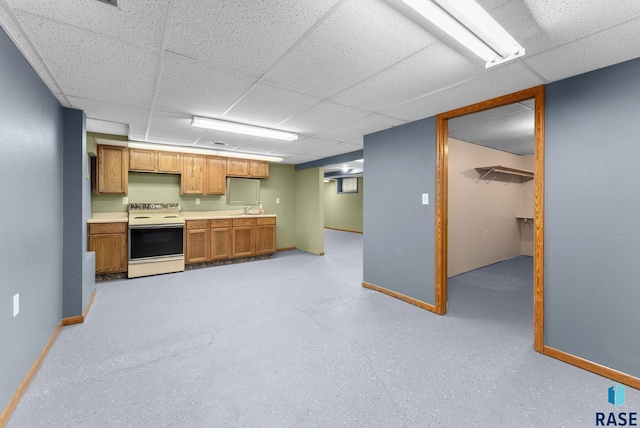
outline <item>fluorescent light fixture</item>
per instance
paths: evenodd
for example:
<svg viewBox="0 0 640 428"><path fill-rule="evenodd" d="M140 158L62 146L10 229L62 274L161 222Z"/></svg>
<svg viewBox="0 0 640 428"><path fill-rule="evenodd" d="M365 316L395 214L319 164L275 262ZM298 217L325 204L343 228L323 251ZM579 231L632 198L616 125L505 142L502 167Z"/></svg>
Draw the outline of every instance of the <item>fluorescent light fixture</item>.
<svg viewBox="0 0 640 428"><path fill-rule="evenodd" d="M487 68L524 55L525 49L480 6L473 0L402 0L408 5L484 60Z"/></svg>
<svg viewBox="0 0 640 428"><path fill-rule="evenodd" d="M215 119L205 118L193 116L191 126L221 131L234 133L288 141L293 141L297 139L298 135L294 133L266 128Z"/></svg>

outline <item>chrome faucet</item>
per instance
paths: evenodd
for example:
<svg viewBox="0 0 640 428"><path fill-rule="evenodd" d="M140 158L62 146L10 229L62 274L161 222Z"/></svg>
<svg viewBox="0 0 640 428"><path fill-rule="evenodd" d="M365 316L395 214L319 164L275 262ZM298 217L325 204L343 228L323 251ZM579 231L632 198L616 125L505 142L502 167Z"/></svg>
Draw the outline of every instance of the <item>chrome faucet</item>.
<svg viewBox="0 0 640 428"><path fill-rule="evenodd" d="M249 214L247 213L253 208L249 206L250 207L245 207L244 210L244 215L245 215Z"/></svg>

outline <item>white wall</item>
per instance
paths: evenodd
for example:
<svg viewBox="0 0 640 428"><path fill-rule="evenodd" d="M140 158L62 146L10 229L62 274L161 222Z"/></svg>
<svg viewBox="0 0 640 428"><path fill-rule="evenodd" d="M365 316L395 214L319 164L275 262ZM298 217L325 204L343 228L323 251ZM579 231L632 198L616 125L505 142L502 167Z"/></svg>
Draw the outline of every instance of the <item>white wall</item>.
<svg viewBox="0 0 640 428"><path fill-rule="evenodd" d="M533 218L534 214L534 180L530 180L521 184L521 191L520 206L518 212L518 216L523 216ZM532 256L534 255L534 245L533 241L534 235L533 220L527 220L527 223L521 221L519 227L521 242L521 255ZM528 170L534 171L534 155L521 156L522 164L521 168Z"/></svg>
<svg viewBox="0 0 640 428"><path fill-rule="evenodd" d="M516 168L532 169L528 162L532 162L533 156L525 161L524 157L449 138L448 158L449 199L448 214L448 277L522 255L521 230L529 226L519 226L515 216L533 207L533 180L522 184L518 182L511 183L495 180L487 184L485 181L474 182L480 177L475 167L499 165ZM529 187L531 195L530 202L528 197Z"/></svg>

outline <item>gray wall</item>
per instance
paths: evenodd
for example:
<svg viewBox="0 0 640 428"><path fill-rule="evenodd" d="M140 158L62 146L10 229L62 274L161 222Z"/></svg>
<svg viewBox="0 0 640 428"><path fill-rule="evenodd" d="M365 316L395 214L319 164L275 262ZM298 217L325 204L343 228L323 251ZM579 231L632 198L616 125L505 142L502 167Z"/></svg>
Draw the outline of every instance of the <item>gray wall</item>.
<svg viewBox="0 0 640 428"><path fill-rule="evenodd" d="M93 256L87 256L87 231L86 222L91 216L91 186L86 151L86 140L85 115L83 111L64 108L63 113L64 145L63 152L63 163L64 167L63 178L64 185L63 198L63 214L64 220L63 233L64 237L63 248L63 317L71 317L81 315L94 289L95 277L90 275L95 265Z"/></svg>
<svg viewBox="0 0 640 428"><path fill-rule="evenodd" d="M640 158L640 60L634 60L546 86L545 206L545 341L547 345L640 378L640 343L637 332L640 321L640 282L640 169L638 165Z"/></svg>
<svg viewBox="0 0 640 428"><path fill-rule="evenodd" d="M364 141L365 178L368 184L364 190L363 281L401 293L427 303L435 304L435 191L436 165L435 118L428 118L365 136ZM421 205L421 193L429 193L429 205Z"/></svg>
<svg viewBox="0 0 640 428"><path fill-rule="evenodd" d="M4 205L0 241L0 343L2 347L0 354L0 412L4 409L61 320L62 296L62 215L63 211L62 190L63 109L3 31L0 29L0 146L0 199ZM12 309L13 297L17 292L20 296L20 312L14 319Z"/></svg>

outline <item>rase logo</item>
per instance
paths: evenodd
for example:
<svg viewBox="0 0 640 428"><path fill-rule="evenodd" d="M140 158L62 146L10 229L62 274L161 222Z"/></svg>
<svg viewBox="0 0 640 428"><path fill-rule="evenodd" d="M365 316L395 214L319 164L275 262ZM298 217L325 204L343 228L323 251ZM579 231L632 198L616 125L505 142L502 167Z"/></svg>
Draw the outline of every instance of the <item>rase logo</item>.
<svg viewBox="0 0 640 428"><path fill-rule="evenodd" d="M603 412L596 412L596 426L637 426L637 412L609 412L608 414ZM625 387L617 383L608 389L608 402L617 408L624 404L625 400Z"/></svg>

